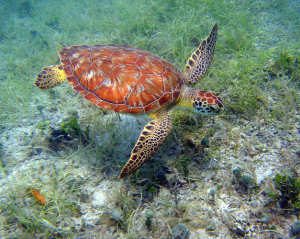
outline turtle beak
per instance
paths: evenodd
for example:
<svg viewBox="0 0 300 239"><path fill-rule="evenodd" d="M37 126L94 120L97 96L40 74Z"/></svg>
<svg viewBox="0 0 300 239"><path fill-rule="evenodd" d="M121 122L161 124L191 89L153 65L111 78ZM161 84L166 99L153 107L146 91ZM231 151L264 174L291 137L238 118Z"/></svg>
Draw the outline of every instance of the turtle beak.
<svg viewBox="0 0 300 239"><path fill-rule="evenodd" d="M217 106L218 104L219 111L223 111L224 109L224 105L222 100L218 97L216 101Z"/></svg>
<svg viewBox="0 0 300 239"><path fill-rule="evenodd" d="M210 105L211 108L213 113L218 113L218 114L222 112L224 109L224 105L222 100L218 97L217 98L215 104Z"/></svg>

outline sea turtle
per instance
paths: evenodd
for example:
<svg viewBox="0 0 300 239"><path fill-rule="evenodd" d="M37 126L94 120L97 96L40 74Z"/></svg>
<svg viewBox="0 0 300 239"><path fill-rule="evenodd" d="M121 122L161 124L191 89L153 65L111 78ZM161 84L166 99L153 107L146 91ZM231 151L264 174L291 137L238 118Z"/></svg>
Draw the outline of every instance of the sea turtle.
<svg viewBox="0 0 300 239"><path fill-rule="evenodd" d="M146 51L123 46L107 45L99 45L89 46L85 45L65 47L59 53L61 64L43 68L34 84L41 89L51 88L61 83L66 79L72 84L74 89L91 102L99 107L121 113L141 114L148 113L152 119L142 130L132 151L129 159L121 171L119 177L122 178L133 173L157 150L171 131L172 125L169 110L176 105L193 108L197 113L206 114L212 114L219 113L223 106L221 99L212 93L188 87L188 85L195 83L198 79L203 77L212 61L217 35L217 25L214 26L210 34L195 50L187 61L184 73L180 72L170 63Z"/></svg>

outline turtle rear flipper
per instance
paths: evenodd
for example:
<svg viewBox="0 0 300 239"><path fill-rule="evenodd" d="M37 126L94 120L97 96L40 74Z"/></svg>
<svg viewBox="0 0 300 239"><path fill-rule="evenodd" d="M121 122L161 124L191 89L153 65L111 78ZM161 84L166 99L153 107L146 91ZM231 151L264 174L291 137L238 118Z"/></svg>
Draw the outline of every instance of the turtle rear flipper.
<svg viewBox="0 0 300 239"><path fill-rule="evenodd" d="M53 65L55 66L50 66L44 67L37 77L37 80L35 81L35 85L40 88L43 89L47 89L52 88L62 83L66 78L66 74L61 65Z"/></svg>
<svg viewBox="0 0 300 239"><path fill-rule="evenodd" d="M218 28L217 24L215 24L209 36L203 41L201 43L197 49L192 53L190 58L187 60L185 72L186 77L188 82L190 83L194 83L200 78L204 76L213 59L214 50L217 38L217 34Z"/></svg>
<svg viewBox="0 0 300 239"><path fill-rule="evenodd" d="M119 178L123 178L131 174L135 171L147 160L151 157L151 155L157 151L159 147L164 141L170 132L172 127L172 122L170 116L168 112L164 112L159 115L156 119L152 120L145 126L140 135L132 151L129 159L121 171Z"/></svg>

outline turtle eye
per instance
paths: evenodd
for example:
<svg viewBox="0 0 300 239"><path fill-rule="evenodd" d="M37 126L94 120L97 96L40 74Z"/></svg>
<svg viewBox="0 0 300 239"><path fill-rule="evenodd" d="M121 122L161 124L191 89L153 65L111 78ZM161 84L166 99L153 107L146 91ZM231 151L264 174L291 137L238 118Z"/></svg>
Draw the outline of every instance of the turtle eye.
<svg viewBox="0 0 300 239"><path fill-rule="evenodd" d="M193 100L193 106L194 110L198 113L202 113L204 108L202 102L200 98L197 98Z"/></svg>

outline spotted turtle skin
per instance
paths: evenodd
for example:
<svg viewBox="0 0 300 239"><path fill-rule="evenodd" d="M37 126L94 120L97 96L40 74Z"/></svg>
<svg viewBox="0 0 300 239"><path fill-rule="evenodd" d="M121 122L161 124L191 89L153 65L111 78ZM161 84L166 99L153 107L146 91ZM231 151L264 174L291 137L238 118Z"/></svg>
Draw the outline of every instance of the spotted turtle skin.
<svg viewBox="0 0 300 239"><path fill-rule="evenodd" d="M168 105L176 102L180 94L181 88L184 83L184 77L173 65L146 51L127 47L114 46L108 45L97 45L95 46L73 46L62 49L59 54L63 69L66 73L68 81L73 85L73 88L94 104L102 108L118 112L138 114L156 111Z"/></svg>

